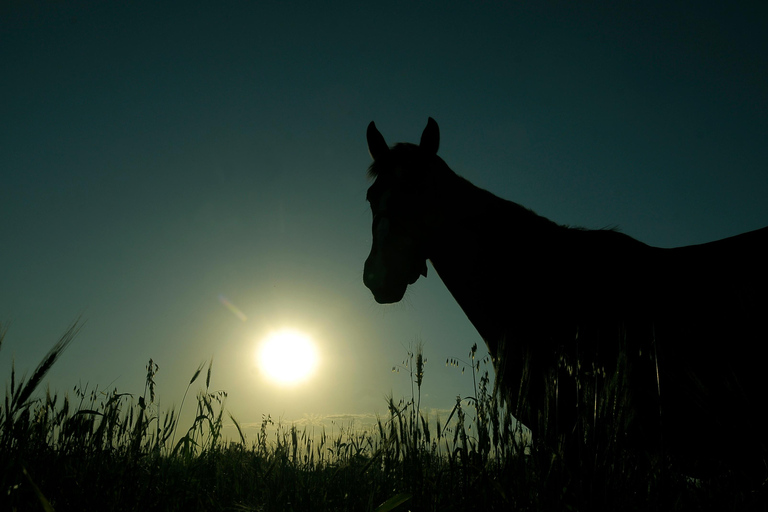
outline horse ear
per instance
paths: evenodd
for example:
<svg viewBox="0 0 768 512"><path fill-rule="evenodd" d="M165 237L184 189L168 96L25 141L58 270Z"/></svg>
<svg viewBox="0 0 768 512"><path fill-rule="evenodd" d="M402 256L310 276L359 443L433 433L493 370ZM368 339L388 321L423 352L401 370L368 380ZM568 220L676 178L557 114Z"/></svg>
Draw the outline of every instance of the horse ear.
<svg viewBox="0 0 768 512"><path fill-rule="evenodd" d="M436 122L433 118L429 117L427 125L423 132L420 143L420 147L426 150L431 154L436 155L439 147L439 128Z"/></svg>
<svg viewBox="0 0 768 512"><path fill-rule="evenodd" d="M375 126L373 121L368 125L367 132L367 139L369 152L374 161L380 161L386 158L389 153L389 149L384 138Z"/></svg>

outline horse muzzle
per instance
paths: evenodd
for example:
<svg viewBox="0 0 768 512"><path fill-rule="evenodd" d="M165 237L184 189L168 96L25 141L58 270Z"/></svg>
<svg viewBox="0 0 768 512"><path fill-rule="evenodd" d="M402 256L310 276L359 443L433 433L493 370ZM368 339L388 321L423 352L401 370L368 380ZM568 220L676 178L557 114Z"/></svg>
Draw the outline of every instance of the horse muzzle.
<svg viewBox="0 0 768 512"><path fill-rule="evenodd" d="M370 257L366 262L364 269L363 281L365 285L372 293L377 303L384 304L399 302L403 297L406 291L408 285L413 284L419 277L419 273L411 273L414 275L403 275L403 273L396 273L384 266L376 265Z"/></svg>

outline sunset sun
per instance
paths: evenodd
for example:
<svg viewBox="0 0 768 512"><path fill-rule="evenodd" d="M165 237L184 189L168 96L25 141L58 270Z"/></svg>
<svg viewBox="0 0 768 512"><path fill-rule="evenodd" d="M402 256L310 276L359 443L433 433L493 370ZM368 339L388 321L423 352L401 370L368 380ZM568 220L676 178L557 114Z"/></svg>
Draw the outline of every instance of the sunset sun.
<svg viewBox="0 0 768 512"><path fill-rule="evenodd" d="M257 356L259 367L269 379L282 384L289 385L298 383L307 379L314 373L319 360L317 350L314 343L309 336L298 331L285 329L271 333L264 340L260 346Z"/></svg>

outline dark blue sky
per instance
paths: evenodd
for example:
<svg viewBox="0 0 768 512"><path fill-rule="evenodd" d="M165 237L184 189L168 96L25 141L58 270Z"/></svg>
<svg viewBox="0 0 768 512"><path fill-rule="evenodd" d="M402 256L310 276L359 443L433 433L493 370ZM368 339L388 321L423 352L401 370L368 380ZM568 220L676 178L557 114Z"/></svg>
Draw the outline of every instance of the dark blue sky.
<svg viewBox="0 0 768 512"><path fill-rule="evenodd" d="M470 393L469 378L442 364L447 357L462 357L479 338L435 274L414 284L402 305L379 307L362 284L361 271L370 243L370 215L365 202L367 155L365 128L374 119L388 142L417 141L429 115L441 124L441 155L452 168L475 183L561 223L595 228L615 225L643 242L667 247L704 242L768 225L768 12L759 2L683 3L618 2L609 7L558 2L400 2L377 6L358 2L165 2L13 2L0 8L0 318L11 325L0 355L0 368L32 369L67 325L81 312L89 322L51 374L51 387L64 391L79 382L141 393L145 362L151 357L160 364L159 391L164 406L180 402L184 387L200 361L214 357L214 386L228 390L230 410L244 424L260 421L262 412L291 419L368 414L384 408L384 394L410 392L407 378L390 372L417 338L425 342L428 362L425 386L428 407L449 408L455 395ZM285 325L313 334L324 360L317 376L305 385L287 391L262 380L252 358L255 347L268 330ZM245 323L220 304L223 295L247 315Z"/></svg>

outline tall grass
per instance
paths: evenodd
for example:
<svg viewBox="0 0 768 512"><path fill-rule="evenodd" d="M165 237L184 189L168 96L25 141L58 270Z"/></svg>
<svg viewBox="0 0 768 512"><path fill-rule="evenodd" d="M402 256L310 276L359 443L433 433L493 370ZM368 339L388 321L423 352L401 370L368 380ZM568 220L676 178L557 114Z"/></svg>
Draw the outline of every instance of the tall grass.
<svg viewBox="0 0 768 512"><path fill-rule="evenodd" d="M194 421L185 431L178 423L180 411L158 411L154 378L159 366L149 360L144 390L140 395L77 386L72 397L36 391L49 370L82 326L77 322L68 329L28 379L17 377L13 367L0 414L0 510L214 510L243 511L290 510L334 511L585 510L733 510L745 505L750 497L736 492L727 478L700 483L658 470L659 465L641 470L635 459L616 452L613 460L581 460L576 474L563 463L557 447L534 445L524 429L514 421L491 388L487 358L480 358L474 345L466 362L451 358L447 364L468 370L472 378L472 395L458 398L444 420L421 410L421 389L428 384L427 362L419 345L398 368L413 382L411 397L387 399L388 415L378 418L373 430L360 430L351 425L332 435L280 424L265 414L254 440L247 439L235 418L225 412L226 393L211 390L212 362L200 365L189 380L187 393L204 373L205 379L196 395ZM232 422L239 436L234 440L223 439L224 422ZM591 442L608 442L616 432L603 432ZM609 419L616 412L596 411ZM0 328L0 346L6 332Z"/></svg>

